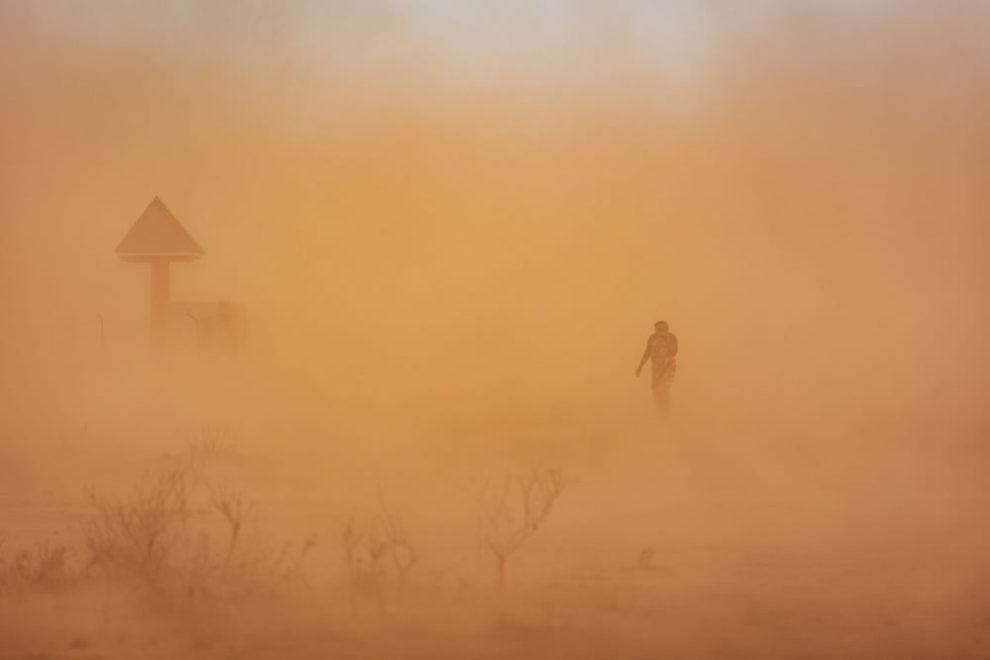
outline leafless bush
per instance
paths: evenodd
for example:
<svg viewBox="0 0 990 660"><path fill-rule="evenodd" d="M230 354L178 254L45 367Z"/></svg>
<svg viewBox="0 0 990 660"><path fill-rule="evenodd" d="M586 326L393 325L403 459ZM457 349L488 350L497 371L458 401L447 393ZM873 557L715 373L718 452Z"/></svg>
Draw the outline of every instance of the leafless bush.
<svg viewBox="0 0 990 660"><path fill-rule="evenodd" d="M54 588L63 585L71 579L73 572L70 567L70 549L65 545L56 545L47 540L36 546L33 552L21 551L10 564L0 562L0 588L24 589L29 587Z"/></svg>
<svg viewBox="0 0 990 660"><path fill-rule="evenodd" d="M479 546L490 554L495 561L498 583L503 585L507 562L545 522L564 486L561 472L556 469L532 470L525 476L506 475L499 487L493 488L489 483L483 490L480 497L482 512L478 534Z"/></svg>
<svg viewBox="0 0 990 660"><path fill-rule="evenodd" d="M304 561L317 544L316 535L311 535L299 544L284 542L275 550L269 539L256 537L243 538L248 525L256 522L257 507L255 503L246 499L242 494L210 486L210 511L225 524L227 533L226 548L223 552L223 558L209 559L209 551L201 564L223 570L229 578L236 576L241 585L267 589L274 585L286 585L302 578L302 568ZM254 543L244 543L253 539Z"/></svg>
<svg viewBox="0 0 990 660"><path fill-rule="evenodd" d="M160 592L174 586L190 596L198 594L235 594L267 590L284 581L298 576L303 560L315 544L315 539L310 539L297 550L290 544L283 544L280 551L256 525L257 506L243 494L211 482L206 476L208 452L195 445L183 455L149 476L128 496L114 499L92 496L94 515L82 528L89 556L87 571L98 569L118 577L137 577Z"/></svg>
<svg viewBox="0 0 990 660"><path fill-rule="evenodd" d="M352 598L359 596L370 596L383 606L386 589L390 587L405 587L409 573L419 560L414 546L409 540L401 520L382 504L380 513L367 519L360 519L352 515L345 522L342 539Z"/></svg>
<svg viewBox="0 0 990 660"><path fill-rule="evenodd" d="M293 544L287 542L282 544L278 553L272 556L264 562L268 578L274 582L283 583L294 582L302 577L302 565L309 554L317 545L317 538L314 534L302 541L297 550Z"/></svg>
<svg viewBox="0 0 990 660"><path fill-rule="evenodd" d="M84 538L90 554L89 569L99 566L130 570L151 581L155 580L180 542L189 540L189 523L193 513L191 499L201 481L195 465L188 461L181 461L152 476L138 487L132 499L124 501L113 501L92 495L95 517L83 525Z"/></svg>
<svg viewBox="0 0 990 660"><path fill-rule="evenodd" d="M245 500L242 495L229 493L226 489L211 489L211 504L214 510L220 514L228 526L229 532L228 547L223 562L223 566L229 566L245 523L254 510L254 504Z"/></svg>
<svg viewBox="0 0 990 660"><path fill-rule="evenodd" d="M227 432L212 426L204 425L190 438L187 453L191 461L198 464L202 464L211 459L235 453L235 445Z"/></svg>

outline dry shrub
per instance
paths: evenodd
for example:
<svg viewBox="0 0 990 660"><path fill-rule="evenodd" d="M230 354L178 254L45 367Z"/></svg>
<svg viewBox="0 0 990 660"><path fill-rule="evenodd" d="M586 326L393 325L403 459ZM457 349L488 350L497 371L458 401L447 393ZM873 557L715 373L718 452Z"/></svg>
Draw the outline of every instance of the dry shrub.
<svg viewBox="0 0 990 660"><path fill-rule="evenodd" d="M409 573L419 561L415 547L409 540L401 520L381 503L379 514L362 519L352 515L345 520L342 541L348 572L348 581L352 605L361 597L369 597L383 609L388 590L402 589L406 584Z"/></svg>
<svg viewBox="0 0 990 660"><path fill-rule="evenodd" d="M229 531L227 550L223 562L223 566L229 566L246 520L253 515L255 508L254 503L246 500L239 494L233 494L222 488L211 489L210 503L213 510L217 512L224 519Z"/></svg>
<svg viewBox="0 0 990 660"><path fill-rule="evenodd" d="M84 524L83 530L90 557L88 568L101 567L132 572L154 583L181 546L190 544L189 525L192 516L191 499L200 482L196 465L186 460L176 465L168 466L139 485L130 499L117 501L101 498L94 494L91 498L95 511L95 517Z"/></svg>
<svg viewBox="0 0 990 660"><path fill-rule="evenodd" d="M0 561L0 590L14 590L19 592L30 588L53 589L63 586L76 577L76 573L71 567L70 562L71 552L68 546L61 544L54 544L49 541L43 541L36 546L33 552L23 551L17 554L10 563ZM0 550L4 544L0 539Z"/></svg>
<svg viewBox="0 0 990 660"><path fill-rule="evenodd" d="M478 535L480 548L492 556L495 563L498 583L503 585L508 561L545 522L564 486L561 470L556 469L535 469L526 475L520 476L506 475L498 488L486 483L480 497L482 512Z"/></svg>
<svg viewBox="0 0 990 660"><path fill-rule="evenodd" d="M310 538L296 550L286 542L278 550L257 524L257 506L242 493L211 482L207 474L208 460L213 451L204 445L192 445L186 453L143 479L130 496L114 499L92 495L94 514L82 527L89 556L87 571L99 570L114 578L135 578L158 591L176 591L191 597L198 595L232 595L273 589L298 576L303 561L316 542ZM247 535L248 528L257 533Z"/></svg>

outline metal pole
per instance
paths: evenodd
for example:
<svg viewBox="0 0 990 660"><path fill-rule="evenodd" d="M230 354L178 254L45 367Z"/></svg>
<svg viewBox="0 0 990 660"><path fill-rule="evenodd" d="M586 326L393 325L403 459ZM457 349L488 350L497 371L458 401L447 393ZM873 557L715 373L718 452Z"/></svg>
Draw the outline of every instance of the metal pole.
<svg viewBox="0 0 990 660"><path fill-rule="evenodd" d="M164 259L151 260L151 321L153 330L159 334L164 334L167 324L170 301L170 282L169 261Z"/></svg>

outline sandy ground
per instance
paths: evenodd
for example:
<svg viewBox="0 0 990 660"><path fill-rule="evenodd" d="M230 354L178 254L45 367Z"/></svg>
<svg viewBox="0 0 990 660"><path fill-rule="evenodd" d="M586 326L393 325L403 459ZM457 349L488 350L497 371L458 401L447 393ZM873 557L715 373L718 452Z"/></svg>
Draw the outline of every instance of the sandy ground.
<svg viewBox="0 0 990 660"><path fill-rule="evenodd" d="M734 441L730 435L672 425L662 430L623 430L618 443L592 437L570 450L546 442L530 463L558 459L567 484L547 522L511 559L505 585L496 586L493 565L474 541L476 503L468 493L483 475L512 467L491 455L479 462L480 444L422 454L384 472L375 467L381 446L352 451L345 462L331 448L265 447L248 440L215 446L208 459L214 477L249 494L258 507L249 543L316 543L295 577L236 590L170 584L158 591L96 572L77 574L87 558L80 527L93 517L92 492L125 492L185 447L164 435L161 446L92 445L82 434L27 445L9 443L1 497L4 566L45 541L70 547L71 576L54 585L7 585L0 597L0 658L663 658L990 658L990 595L983 581L990 542L980 519L987 501L977 440L958 429L934 454L928 442L893 436L827 451L823 442ZM373 507L383 498L403 520L420 557L404 587L388 583L377 597L353 590L346 581L339 534L346 516ZM558 421L535 432L564 432Z"/></svg>

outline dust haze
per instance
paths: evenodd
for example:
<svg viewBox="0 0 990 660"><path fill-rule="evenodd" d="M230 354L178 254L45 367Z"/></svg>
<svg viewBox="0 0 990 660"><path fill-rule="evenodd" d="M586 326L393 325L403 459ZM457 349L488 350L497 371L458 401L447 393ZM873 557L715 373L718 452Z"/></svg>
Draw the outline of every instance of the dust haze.
<svg viewBox="0 0 990 660"><path fill-rule="evenodd" d="M990 655L985 532L990 332L990 127L990 13L976 3L845 3L575 3L226 2L149 5L113 0L85 10L77 2L15 0L0 7L0 606L0 656L15 658L585 657L630 658L981 658ZM156 195L206 251L201 260L171 265L173 301L234 304L239 311L236 337L209 340L189 317L156 339L149 324L149 267L117 259L113 249ZM681 342L670 417L657 416L647 378L633 373L655 321L664 319Z"/></svg>

